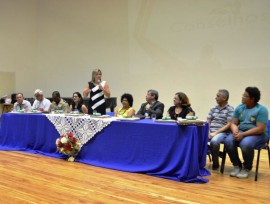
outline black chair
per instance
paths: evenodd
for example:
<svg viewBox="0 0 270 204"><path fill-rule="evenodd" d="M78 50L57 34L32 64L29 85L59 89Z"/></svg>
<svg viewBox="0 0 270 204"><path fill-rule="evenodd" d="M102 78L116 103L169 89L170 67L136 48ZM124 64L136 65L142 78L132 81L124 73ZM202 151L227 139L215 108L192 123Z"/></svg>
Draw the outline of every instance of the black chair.
<svg viewBox="0 0 270 204"><path fill-rule="evenodd" d="M13 104L17 101L16 98L16 93L12 93L14 94L11 94L11 104Z"/></svg>
<svg viewBox="0 0 270 204"><path fill-rule="evenodd" d="M255 150L259 151L257 153L257 159L255 173L255 177L254 181L257 181L258 177L259 164L260 158L260 153L262 149L263 151L263 149L267 150L268 154L268 158L269 166L270 168L270 153L269 142L269 138L268 141L264 144L257 147L256 146L254 150ZM225 165L226 156L226 152L225 145L224 146L223 155L222 160L220 172L223 174ZM268 136L270 139L270 120L268 120Z"/></svg>
<svg viewBox="0 0 270 204"><path fill-rule="evenodd" d="M255 173L255 181L257 181L258 174L259 164L260 157L260 153L262 149L266 149L268 152L268 156L269 166L270 168L270 154L269 143L269 139L268 142L262 146L255 149L258 151L257 156L256 168Z"/></svg>
<svg viewBox="0 0 270 204"><path fill-rule="evenodd" d="M207 155L209 159L210 162L212 162L211 149L209 144L208 143Z"/></svg>
<svg viewBox="0 0 270 204"><path fill-rule="evenodd" d="M223 151L219 151L219 157L223 159L223 158L225 155L224 162L225 165L226 153L225 144L223 147ZM207 155L208 157L210 162L212 162L212 156L210 144L208 142L208 146ZM222 164L221 167L222 169ZM224 169L224 164L223 167ZM221 144L223 144L222 142ZM223 160L222 161L223 163ZM223 171L222 172L223 174Z"/></svg>
<svg viewBox="0 0 270 204"><path fill-rule="evenodd" d="M258 177L259 164L260 158L260 154L261 150L266 149L268 152L268 156L269 166L270 168L270 154L269 143L269 139L268 142L264 144L259 147L257 147L254 149L258 151L257 154L257 159L255 173L255 179L253 180L257 181ZM224 171L226 157L226 154L225 145L224 148L224 152L223 150L224 155L222 159L221 167L220 171L223 175Z"/></svg>
<svg viewBox="0 0 270 204"><path fill-rule="evenodd" d="M26 100L30 102L32 106L35 100L36 99L32 97L30 98L23 98Z"/></svg>
<svg viewBox="0 0 270 204"><path fill-rule="evenodd" d="M115 107L117 106L117 98L116 97L112 97L110 98L105 98L106 109L107 108L109 108L111 112L114 112Z"/></svg>

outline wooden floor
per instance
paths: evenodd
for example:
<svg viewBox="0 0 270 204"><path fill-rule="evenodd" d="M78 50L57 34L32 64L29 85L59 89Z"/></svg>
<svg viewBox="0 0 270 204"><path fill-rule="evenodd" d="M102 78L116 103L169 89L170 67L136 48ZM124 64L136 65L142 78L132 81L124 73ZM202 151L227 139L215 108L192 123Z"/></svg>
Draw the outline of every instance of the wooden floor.
<svg viewBox="0 0 270 204"><path fill-rule="evenodd" d="M268 160L266 151L262 149L258 181L254 182L254 170L248 179L230 178L229 173L232 168L228 158L227 161L224 176L218 172L212 172L212 175L207 177L210 181L205 184L189 184L158 178L142 174L124 172L101 168L74 162L69 162L59 159L52 158L40 155L29 154L21 152L4 151L0 151L0 203L8 204L11 203L102 203L149 203L153 204L166 203L250 203L269 203L270 199L270 170L268 164ZM211 165L208 160L207 169Z"/></svg>

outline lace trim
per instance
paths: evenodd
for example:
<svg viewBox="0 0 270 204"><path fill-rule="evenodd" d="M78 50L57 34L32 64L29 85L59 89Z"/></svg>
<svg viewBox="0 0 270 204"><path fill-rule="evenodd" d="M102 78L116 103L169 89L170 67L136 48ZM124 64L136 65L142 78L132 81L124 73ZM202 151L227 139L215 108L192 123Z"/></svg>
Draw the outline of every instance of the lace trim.
<svg viewBox="0 0 270 204"><path fill-rule="evenodd" d="M58 115L52 114L46 114L46 116L51 123L53 124L60 135L69 132L73 132L75 136L81 143L83 145L85 144L99 132L107 126L112 122L112 118L90 118L90 116L79 116L81 117L75 116Z"/></svg>

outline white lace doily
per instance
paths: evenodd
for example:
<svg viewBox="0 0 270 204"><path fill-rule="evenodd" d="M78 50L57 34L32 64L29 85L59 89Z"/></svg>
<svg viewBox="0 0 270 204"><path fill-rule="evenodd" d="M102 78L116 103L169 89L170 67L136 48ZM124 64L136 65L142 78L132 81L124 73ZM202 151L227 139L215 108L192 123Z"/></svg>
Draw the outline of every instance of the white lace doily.
<svg viewBox="0 0 270 204"><path fill-rule="evenodd" d="M96 133L100 132L101 130L107 126L112 122L112 118L92 118L89 116L70 116L62 115L50 114L46 114L46 116L51 123L53 124L60 135L70 132L74 133L75 136L81 143L83 145L89 141L90 139L94 137Z"/></svg>

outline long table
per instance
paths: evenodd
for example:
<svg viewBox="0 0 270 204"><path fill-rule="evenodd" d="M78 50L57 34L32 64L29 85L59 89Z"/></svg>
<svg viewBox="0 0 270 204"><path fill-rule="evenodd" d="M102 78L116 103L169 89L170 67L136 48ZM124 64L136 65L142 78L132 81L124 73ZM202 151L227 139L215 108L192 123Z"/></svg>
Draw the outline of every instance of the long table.
<svg viewBox="0 0 270 204"><path fill-rule="evenodd" d="M202 177L211 174L205 167L206 159L208 135L208 126L207 122L204 126L180 126L175 123L161 123L155 122L150 119L145 119L138 121L114 121L108 126L98 133L87 143L82 148L75 161L96 166L131 172L138 172L169 179L186 182L206 183L208 180ZM0 150L7 150L26 151L32 153L40 154L58 158L65 158L66 156L57 152L55 142L59 135L54 126L43 114L16 114L6 113L2 115L0 133Z"/></svg>

